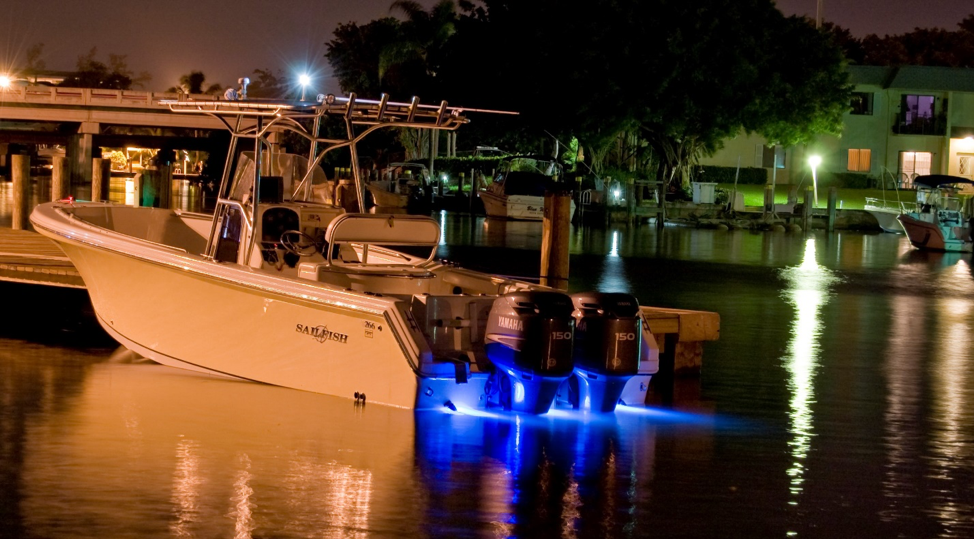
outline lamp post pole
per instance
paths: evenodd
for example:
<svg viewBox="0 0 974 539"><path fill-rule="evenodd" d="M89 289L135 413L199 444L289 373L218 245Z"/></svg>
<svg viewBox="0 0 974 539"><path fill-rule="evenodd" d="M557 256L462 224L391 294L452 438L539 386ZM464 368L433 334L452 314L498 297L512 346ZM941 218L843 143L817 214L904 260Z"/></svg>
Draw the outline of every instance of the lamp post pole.
<svg viewBox="0 0 974 539"><path fill-rule="evenodd" d="M817 168L821 163L821 157L817 155L810 156L808 161L811 168L813 180L813 192L814 204L816 207L818 203L817 192Z"/></svg>

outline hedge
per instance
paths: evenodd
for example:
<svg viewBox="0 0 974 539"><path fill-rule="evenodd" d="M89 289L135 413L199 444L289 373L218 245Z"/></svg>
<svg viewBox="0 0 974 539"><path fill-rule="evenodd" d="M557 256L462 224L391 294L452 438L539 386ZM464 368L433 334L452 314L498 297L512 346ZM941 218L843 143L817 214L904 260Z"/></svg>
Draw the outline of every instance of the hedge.
<svg viewBox="0 0 974 539"><path fill-rule="evenodd" d="M726 184L733 184L737 173L737 167L728 167L704 165L696 168L696 173L692 181L705 182L710 182ZM737 182L740 184L752 184L763 185L768 183L768 173L767 169L750 167L741 167Z"/></svg>

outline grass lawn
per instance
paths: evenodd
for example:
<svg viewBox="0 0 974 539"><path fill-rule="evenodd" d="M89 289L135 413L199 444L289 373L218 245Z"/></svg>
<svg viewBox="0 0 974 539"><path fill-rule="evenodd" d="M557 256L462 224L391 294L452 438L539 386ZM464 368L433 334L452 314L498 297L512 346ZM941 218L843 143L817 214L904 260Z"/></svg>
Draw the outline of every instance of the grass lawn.
<svg viewBox="0 0 974 539"><path fill-rule="evenodd" d="M842 209L863 209L866 197L883 199L884 195L888 201L897 201L897 192L893 190L871 189L853 189L839 188L837 197ZM738 192L744 193L745 206L763 206L764 200L764 185L740 184L737 186ZM775 195L775 204L786 204L790 186L788 185L776 186ZM826 208L828 203L828 187L819 187L817 207ZM906 202L915 201L915 193L911 191L899 191L899 200ZM723 189L730 193L734 188L733 184L718 184L718 189ZM798 201L802 202L804 196L804 186L799 190Z"/></svg>

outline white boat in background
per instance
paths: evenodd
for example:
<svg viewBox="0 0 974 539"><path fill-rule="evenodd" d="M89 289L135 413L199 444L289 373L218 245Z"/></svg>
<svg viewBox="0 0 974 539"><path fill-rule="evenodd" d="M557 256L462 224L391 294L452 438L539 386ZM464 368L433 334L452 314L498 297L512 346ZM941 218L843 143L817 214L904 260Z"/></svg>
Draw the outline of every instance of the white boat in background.
<svg viewBox="0 0 974 539"><path fill-rule="evenodd" d="M391 163L381 171L378 179L367 182L366 186L372 198L374 205L380 209L389 208L405 209L410 213L429 214L432 206L432 190L430 174L426 166L416 163Z"/></svg>
<svg viewBox="0 0 974 539"><path fill-rule="evenodd" d="M484 205L486 215L490 217L519 220L543 220L545 192L555 187L562 172L562 166L554 161L528 156L514 156L504 160L494 181L485 188L479 191L479 195ZM574 215L575 203L573 199L570 212Z"/></svg>
<svg viewBox="0 0 974 539"><path fill-rule="evenodd" d="M915 203L911 203L895 201L888 201L884 199L866 197L865 201L864 210L875 218L882 229L886 232L902 234L904 230L898 218L901 214L915 211Z"/></svg>
<svg viewBox="0 0 974 539"><path fill-rule="evenodd" d="M914 183L917 189L917 209L912 212L903 213L898 218L912 245L919 249L954 252L971 252L974 245L972 234L972 218L964 215L962 200L956 196L961 187L974 184L971 179L944 175L927 175L914 178Z"/></svg>
<svg viewBox="0 0 974 539"><path fill-rule="evenodd" d="M453 130L467 122L463 109L438 106L357 99L353 94L347 98L323 97L318 103L254 101L175 101L168 104L175 113L209 115L220 119L231 131L230 150L213 215L89 202L63 201L39 205L30 216L35 229L57 242L76 266L87 287L99 322L111 336L132 350L159 363L219 375L407 408L496 408L543 414L557 398L573 407L593 411L612 411L618 403L643 405L650 376L657 371L659 349L634 298L629 295L593 292L569 295L550 288L443 264L434 259L441 232L438 222L426 216L364 213L362 175L358 169L357 144L375 130L386 128ZM345 152L352 169L360 213L349 213L334 204L340 186L317 166L330 152ZM268 135L285 130L311 141L310 157L269 153ZM346 122L347 141L318 137L320 124L329 119Z"/></svg>

